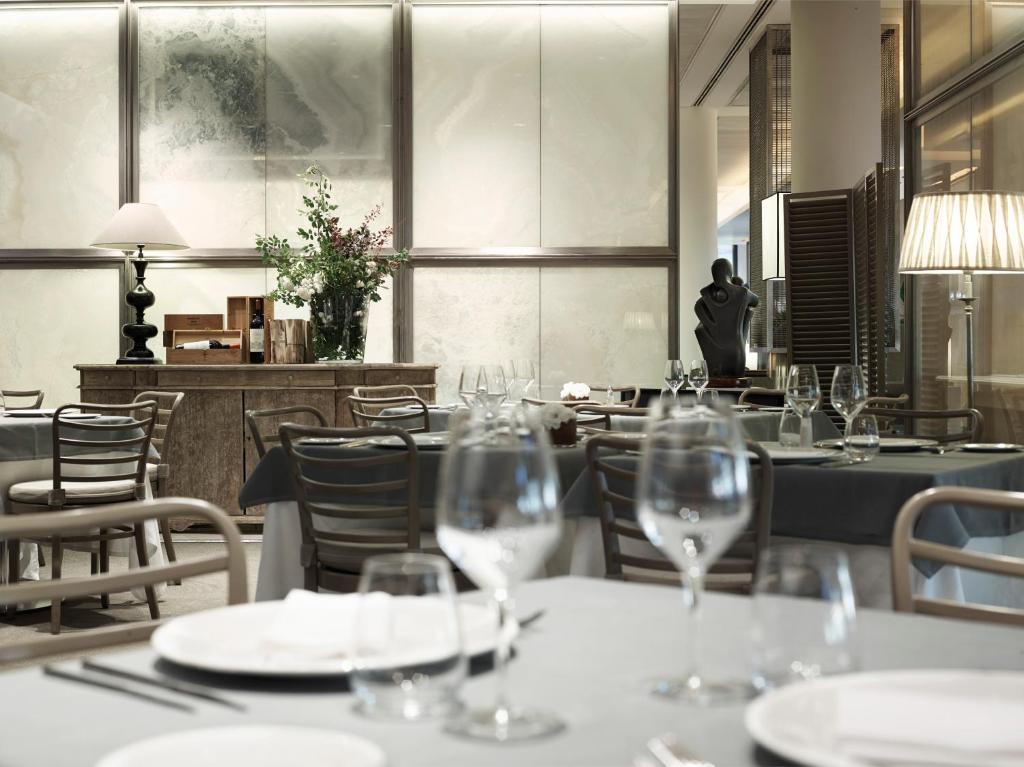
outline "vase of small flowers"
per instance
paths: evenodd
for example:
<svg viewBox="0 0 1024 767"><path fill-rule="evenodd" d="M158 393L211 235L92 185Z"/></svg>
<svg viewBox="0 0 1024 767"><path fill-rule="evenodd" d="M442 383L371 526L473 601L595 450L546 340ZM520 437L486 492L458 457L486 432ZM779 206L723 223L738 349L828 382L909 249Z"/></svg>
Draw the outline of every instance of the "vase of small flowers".
<svg viewBox="0 0 1024 767"><path fill-rule="evenodd" d="M338 206L332 201L330 181L317 165L313 165L300 175L308 188L301 211L309 224L296 232L304 244L293 247L286 238L258 236L256 243L263 262L277 271L277 288L269 294L270 298L296 307L309 306L315 356L318 361L363 360L365 347L367 314L370 304L379 300L383 282L408 260L407 250L388 253L392 232L391 226L376 230L372 226L381 213L381 206L375 207L356 228L343 229L335 212Z"/></svg>

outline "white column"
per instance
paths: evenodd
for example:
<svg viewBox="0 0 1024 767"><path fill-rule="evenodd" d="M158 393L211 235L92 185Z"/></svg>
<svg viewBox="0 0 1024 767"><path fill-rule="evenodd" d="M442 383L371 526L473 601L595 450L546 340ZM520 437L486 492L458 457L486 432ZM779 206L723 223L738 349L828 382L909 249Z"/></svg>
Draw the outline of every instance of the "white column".
<svg viewBox="0 0 1024 767"><path fill-rule="evenodd" d="M881 97L880 50L881 23L880 4L877 0L791 0L792 143L792 192L804 192L853 187L881 158L880 101Z"/></svg>
<svg viewBox="0 0 1024 767"><path fill-rule="evenodd" d="M679 116L679 303L680 309L679 358L685 361L701 357L700 350L694 333L697 323L693 308L702 287L711 281L710 266L717 256L717 111L709 107L682 107Z"/></svg>

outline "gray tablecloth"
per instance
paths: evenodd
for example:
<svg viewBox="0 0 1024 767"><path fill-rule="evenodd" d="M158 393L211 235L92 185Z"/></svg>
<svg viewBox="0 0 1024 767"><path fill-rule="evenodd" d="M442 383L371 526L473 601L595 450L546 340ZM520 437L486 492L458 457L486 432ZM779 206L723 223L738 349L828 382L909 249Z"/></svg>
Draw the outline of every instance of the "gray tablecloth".
<svg viewBox="0 0 1024 767"><path fill-rule="evenodd" d="M1024 491L1024 454L993 454L954 452L941 455L921 452L881 454L871 463L835 467L798 465L776 466L772 529L773 535L885 546L890 544L895 518L903 504L917 492L933 487L954 485L1003 490ZM968 507L937 506L922 514L915 532L921 538L962 548L971 537L1005 536L1024 529L1023 516ZM595 496L589 476L584 473L566 493L562 505L566 516L597 515ZM939 569L931 562L917 562L918 570L929 576Z"/></svg>
<svg viewBox="0 0 1024 767"><path fill-rule="evenodd" d="M156 671L212 685L247 707L244 713L182 697L197 713L177 712L118 694L45 676L38 667L2 674L5 698L16 703L5 708L0 763L41 767L82 767L95 764L105 754L136 741L201 727L271 724L316 727L355 734L377 743L386 753L389 767L623 767L643 751L646 739L672 732L687 749L720 767L753 767L786 762L757 748L744 729L742 703L705 708L685 706L651 696L651 679L680 672L683 619L678 589L586 579L562 578L528 583L519 589L518 613L547 608L544 617L521 635L509 675L514 703L550 707L566 720L567 728L554 737L508 746L482 744L444 734L440 723L406 724L369 719L353 711L353 698L339 682L233 679L189 672L158 662L150 649L112 653L104 659L111 664L147 673ZM863 609L858 618L862 669L963 668L1024 671L1020 629ZM752 602L746 598L710 593L704 603L701 650L708 675L737 678L747 674ZM494 690L492 674L482 673L467 680L461 695L471 706L491 702ZM54 741L54 724L60 725L61 742ZM800 622L793 621L793 633L801 632Z"/></svg>
<svg viewBox="0 0 1024 767"><path fill-rule="evenodd" d="M51 417L19 417L3 414L0 418L0 462L15 461L23 461L53 457L53 423ZM125 438L122 432L86 430L78 430L68 427L61 432L67 437L88 439L94 441L108 441ZM124 416L101 416L95 419L89 419L89 423L127 423L130 419Z"/></svg>

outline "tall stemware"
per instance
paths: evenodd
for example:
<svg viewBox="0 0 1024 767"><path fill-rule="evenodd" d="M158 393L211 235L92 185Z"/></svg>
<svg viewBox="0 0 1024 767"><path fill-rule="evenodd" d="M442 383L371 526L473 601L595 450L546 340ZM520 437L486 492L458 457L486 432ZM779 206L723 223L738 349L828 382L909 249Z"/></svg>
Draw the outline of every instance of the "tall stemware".
<svg viewBox="0 0 1024 767"><path fill-rule="evenodd" d="M478 404L478 386L482 370L482 366L475 364L463 365L461 370L458 390L460 397L467 406L471 408Z"/></svg>
<svg viewBox="0 0 1024 767"><path fill-rule="evenodd" d="M681 360L671 359L666 362L664 376L664 381L671 391L674 398L678 396L678 391L685 381L685 372Z"/></svg>
<svg viewBox="0 0 1024 767"><path fill-rule="evenodd" d="M479 410L468 414L455 424L450 444L442 463L436 537L442 549L474 583L491 596L499 614L499 634L495 657L498 692L493 707L468 709L449 722L446 729L460 735L496 742L516 741L550 734L565 727L560 718L546 710L513 706L506 691L507 662L517 626L514 614L514 588L537 571L558 544L563 523L558 503L558 477L548 437L534 413L515 409L487 418Z"/></svg>
<svg viewBox="0 0 1024 767"><path fill-rule="evenodd" d="M501 405L509 396L509 387L503 367L499 365L486 365L481 367L477 387L477 399L489 415L494 416Z"/></svg>
<svg viewBox="0 0 1024 767"><path fill-rule="evenodd" d="M852 419L863 407L867 397L867 390L861 366L852 364L842 364L836 366L833 376L830 392L830 398L832 406L843 418L848 428Z"/></svg>
<svg viewBox="0 0 1024 767"><path fill-rule="evenodd" d="M519 399L535 395L534 386L536 382L536 367L533 361L528 359L515 359L511 361L512 384Z"/></svg>
<svg viewBox="0 0 1024 767"><path fill-rule="evenodd" d="M808 447L813 443L813 428L811 418L812 412L819 406L821 399L821 391L816 368L813 364L795 364L790 367L786 390L786 402L789 406L801 419L801 446Z"/></svg>
<svg viewBox="0 0 1024 767"><path fill-rule="evenodd" d="M646 535L680 570L686 609L686 639L683 676L658 682L654 693L701 704L745 696L750 686L744 681L709 680L701 675L698 648L698 631L704 576L748 524L751 513L750 474L749 461L739 425L727 408L712 408L699 404L689 409L657 403L652 412L641 454L637 486L638 518Z"/></svg>
<svg viewBox="0 0 1024 767"><path fill-rule="evenodd" d="M698 402L703 399L704 392L710 381L708 369L706 361L702 359L695 359L690 361L688 376L690 384L696 389Z"/></svg>

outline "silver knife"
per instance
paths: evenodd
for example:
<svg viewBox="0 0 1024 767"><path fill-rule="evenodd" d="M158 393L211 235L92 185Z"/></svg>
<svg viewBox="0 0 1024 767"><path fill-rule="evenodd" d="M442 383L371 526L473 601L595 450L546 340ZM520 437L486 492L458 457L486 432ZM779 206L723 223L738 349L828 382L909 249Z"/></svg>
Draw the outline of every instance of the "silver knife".
<svg viewBox="0 0 1024 767"><path fill-rule="evenodd" d="M45 675L128 695L148 702L189 713L195 713L194 708L185 704L135 690L125 686L95 678L66 671L46 664L42 669Z"/></svg>
<svg viewBox="0 0 1024 767"><path fill-rule="evenodd" d="M222 697L200 686L163 678L154 677L110 666L86 659L81 662L84 669L132 681L157 687L222 705L240 711L245 711L246 707L239 703Z"/></svg>

